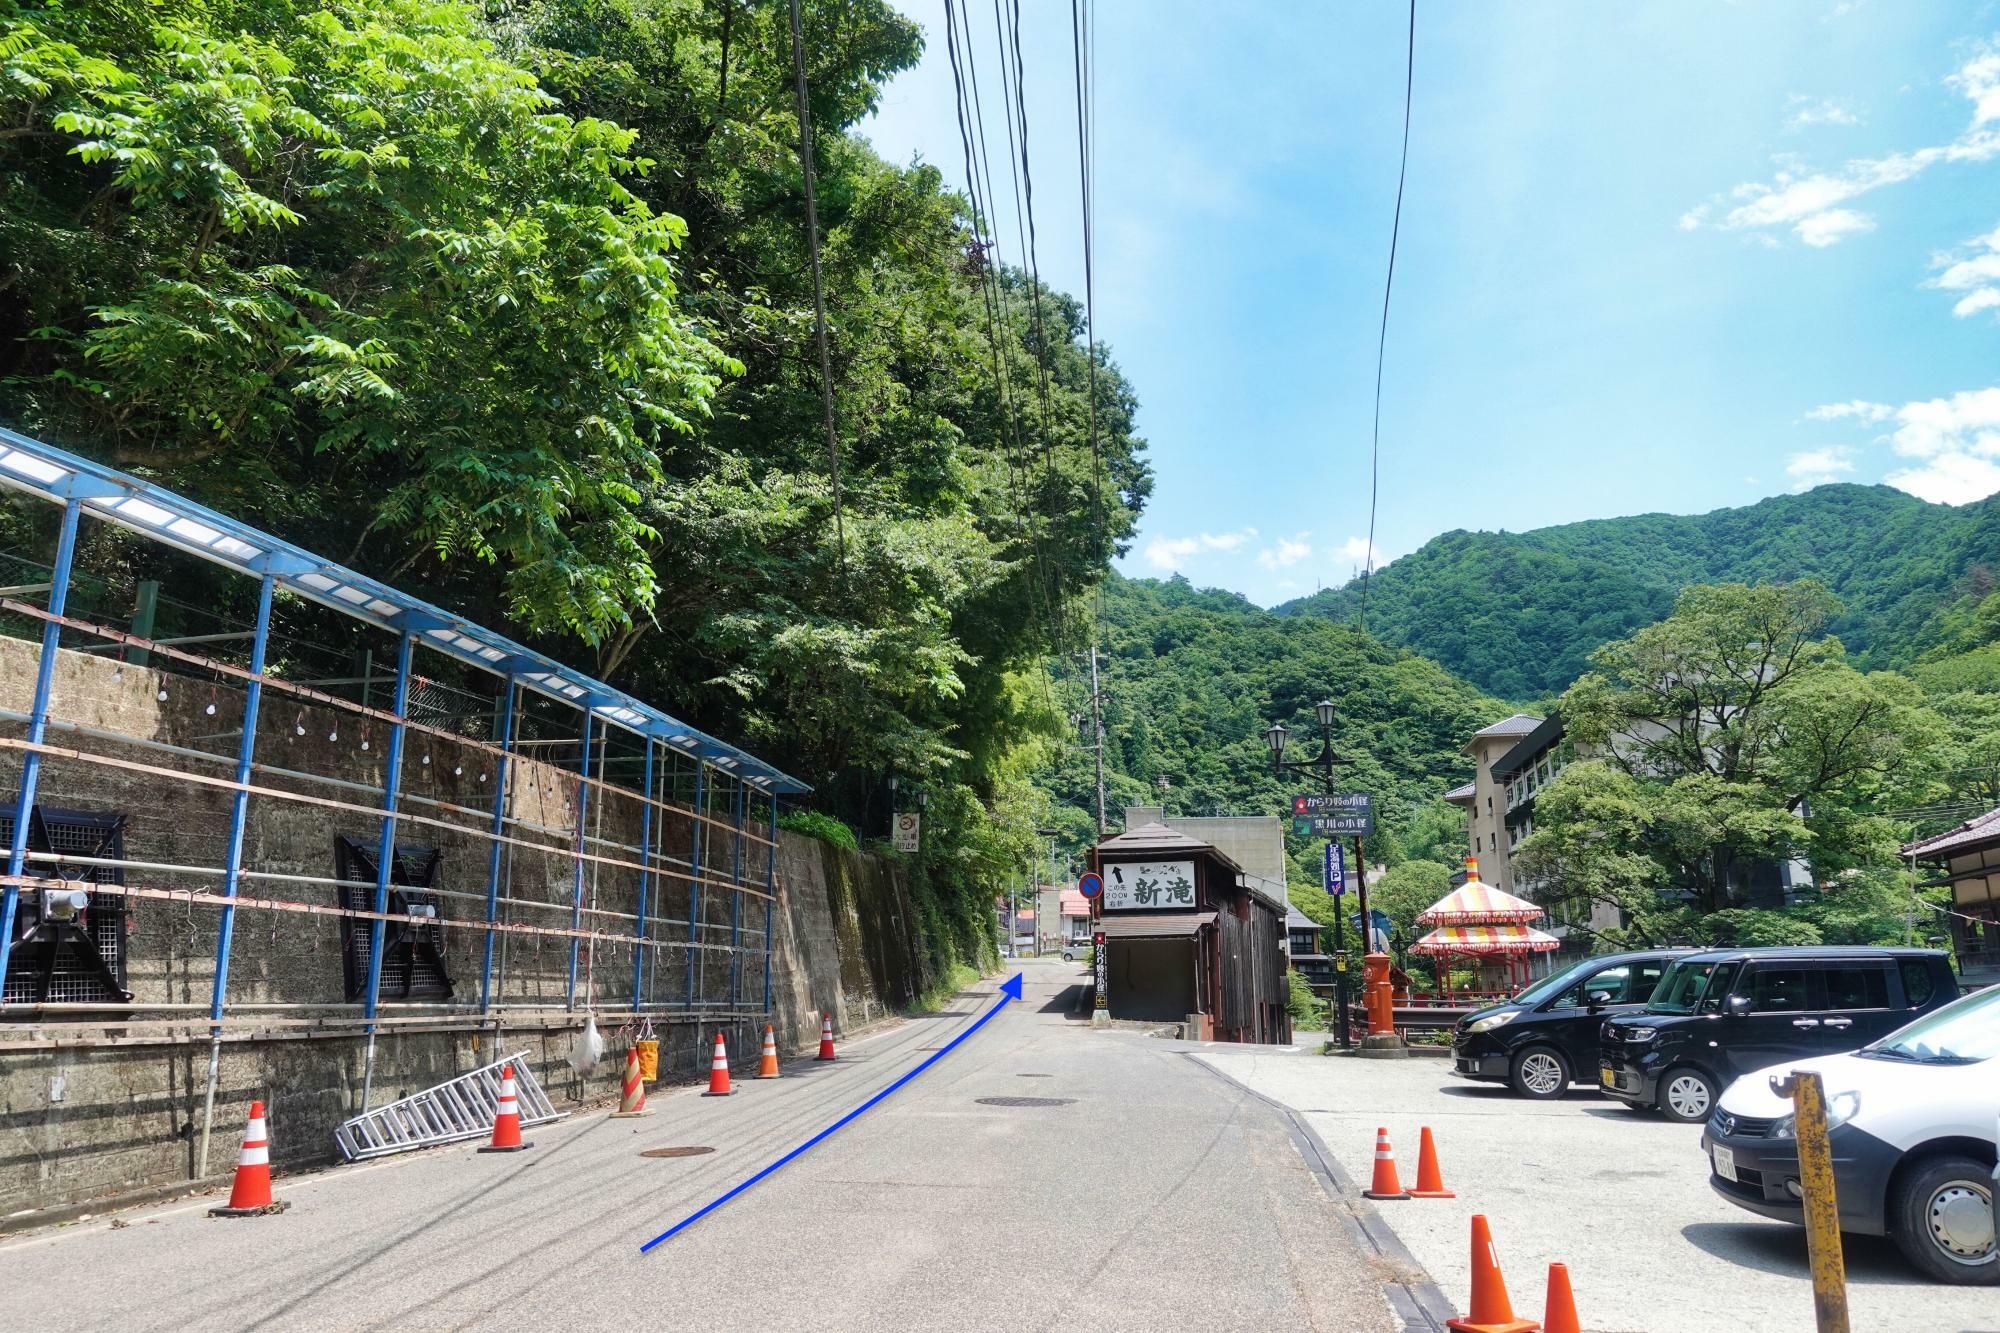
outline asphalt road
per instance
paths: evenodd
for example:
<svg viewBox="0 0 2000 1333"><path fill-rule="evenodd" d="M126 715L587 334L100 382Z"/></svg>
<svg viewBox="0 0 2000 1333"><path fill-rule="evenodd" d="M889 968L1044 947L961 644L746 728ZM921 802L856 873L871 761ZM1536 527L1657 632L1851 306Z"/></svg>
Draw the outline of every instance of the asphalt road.
<svg viewBox="0 0 2000 1333"><path fill-rule="evenodd" d="M1454 1078L1444 1060L1368 1061L1245 1047L1209 1047L1198 1058L1302 1114L1351 1180L1367 1185L1377 1126L1389 1129L1405 1188L1414 1183L1421 1126L1433 1127L1446 1183L1457 1199L1369 1204L1462 1312L1469 1293L1469 1215L1487 1214L1516 1314L1540 1318L1548 1263L1568 1264L1583 1328L1594 1330L1689 1330L1693 1333L1808 1333L1815 1327L1803 1229L1756 1217L1713 1194L1698 1144L1701 1128L1637 1112L1579 1087L1559 1102L1525 1103L1502 1088ZM1949 1333L1954 1330L2000 1330L2000 1288L1935 1285L1916 1274L1885 1238L1844 1237L1852 1326L1870 1333Z"/></svg>
<svg viewBox="0 0 2000 1333"><path fill-rule="evenodd" d="M595 1111L530 1131L535 1148L519 1155L480 1155L458 1146L278 1182L288 1214L247 1220L208 1219L206 1198L74 1225L0 1243L0 1306L7 1328L58 1330L571 1328L894 1329L1393 1329L1382 1264L1357 1238L1350 1216L1302 1155L1289 1117L1183 1055L1184 1046L1129 1032L1096 1032L1065 1016L1074 966L1026 962L1026 994L929 1070L836 1135L644 1257L638 1246L890 1084L995 1001L991 982L939 1013L846 1047L836 1064L797 1063L777 1082L738 1081L735 1098L655 1095L651 1118L620 1122ZM1065 1098L1067 1105L1017 1108L980 1105L979 1097ZM645 1147L712 1146L706 1156L641 1159Z"/></svg>

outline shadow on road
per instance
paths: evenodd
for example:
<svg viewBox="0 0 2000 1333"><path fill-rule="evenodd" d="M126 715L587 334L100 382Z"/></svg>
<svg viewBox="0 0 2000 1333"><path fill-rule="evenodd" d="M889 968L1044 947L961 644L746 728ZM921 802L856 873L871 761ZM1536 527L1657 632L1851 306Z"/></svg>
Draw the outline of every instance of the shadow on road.
<svg viewBox="0 0 2000 1333"><path fill-rule="evenodd" d="M1085 987L1079 983L1065 987L1059 991L1045 1004L1037 1012L1045 1013L1066 1012L1080 1009Z"/></svg>
<svg viewBox="0 0 2000 1333"><path fill-rule="evenodd" d="M1761 1271L1809 1280L1810 1266L1804 1229L1780 1222L1750 1223L1695 1223L1681 1228L1681 1234L1696 1247L1726 1261ZM1854 1283L1907 1285L1920 1280L1888 1238L1846 1234L1841 1237L1848 1281Z"/></svg>

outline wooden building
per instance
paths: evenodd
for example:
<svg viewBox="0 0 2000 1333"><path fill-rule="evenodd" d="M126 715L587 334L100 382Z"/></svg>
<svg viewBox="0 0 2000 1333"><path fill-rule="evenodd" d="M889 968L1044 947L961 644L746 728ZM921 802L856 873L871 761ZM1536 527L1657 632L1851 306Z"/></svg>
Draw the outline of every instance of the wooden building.
<svg viewBox="0 0 2000 1333"><path fill-rule="evenodd" d="M1290 1040L1285 943L1286 902L1215 846L1154 822L1101 842L1090 859L1105 883L1096 928L1104 941L1104 975L1110 1016L1115 1019L1189 1022L1190 1036L1205 1040L1280 1043Z"/></svg>
<svg viewBox="0 0 2000 1333"><path fill-rule="evenodd" d="M1953 897L1951 934L1963 983L1972 986L2000 983L2000 808L1937 835L1902 847L1904 856L1933 865L1944 872L1928 880L1927 884L1950 884Z"/></svg>

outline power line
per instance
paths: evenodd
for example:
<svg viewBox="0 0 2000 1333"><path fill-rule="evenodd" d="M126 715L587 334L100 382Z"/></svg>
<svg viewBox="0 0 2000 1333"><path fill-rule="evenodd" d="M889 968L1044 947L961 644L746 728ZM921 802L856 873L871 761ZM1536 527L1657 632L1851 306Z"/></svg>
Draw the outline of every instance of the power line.
<svg viewBox="0 0 2000 1333"><path fill-rule="evenodd" d="M1088 381L1088 430L1092 464L1092 504L1100 550L1105 547L1106 527L1101 485L1102 463L1097 417L1097 356L1094 331L1094 226L1093 193L1094 144L1093 140L1094 86L1085 59L1087 44L1083 0L1071 0L1073 60L1076 92L1080 191L1083 243Z"/></svg>
<svg viewBox="0 0 2000 1333"><path fill-rule="evenodd" d="M840 570L844 585L846 576L846 555L842 493L821 260L807 82L804 60L801 8L800 0L790 0L790 22L799 140L799 153L803 174L818 356Z"/></svg>
<svg viewBox="0 0 2000 1333"><path fill-rule="evenodd" d="M1406 54L1406 76L1404 118L1398 182L1378 341L1378 360L1374 394L1373 432L1371 445L1369 518L1358 617L1358 627L1364 634L1367 597L1374 559L1379 467L1379 445L1382 387L1386 347L1386 335L1406 175L1411 118L1416 0L1410 0Z"/></svg>

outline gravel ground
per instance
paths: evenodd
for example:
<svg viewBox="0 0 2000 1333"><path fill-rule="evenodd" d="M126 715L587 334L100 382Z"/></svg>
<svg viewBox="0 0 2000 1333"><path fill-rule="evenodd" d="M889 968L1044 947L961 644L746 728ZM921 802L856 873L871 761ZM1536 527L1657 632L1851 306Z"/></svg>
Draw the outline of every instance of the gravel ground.
<svg viewBox="0 0 2000 1333"><path fill-rule="evenodd" d="M211 1199L128 1212L0 1243L0 1328L63 1330L426 1329L1009 1330L1307 1329L1383 1333L1394 1327L1378 1261L1298 1148L1290 1117L1180 1053L1181 1045L1124 1032L1096 1033L1065 1015L1076 967L1024 961L1027 994L906 1087L808 1153L643 1258L637 1246L812 1135L921 1062L994 1001L993 982L941 1013L844 1047L838 1064L792 1064L778 1082L738 1081L736 1097L654 1096L649 1119L614 1122L598 1111L530 1130L533 1150L503 1157L451 1147L277 1182L286 1215L224 1222L204 1216ZM712 1154L671 1160L640 1159L641 1148L708 1145ZM1023 1108L981 1105L980 1097L1066 1098L1065 1105Z"/></svg>
<svg viewBox="0 0 2000 1333"><path fill-rule="evenodd" d="M1528 1103L1499 1088L1454 1078L1443 1060L1370 1061L1311 1053L1208 1046L1197 1058L1259 1093L1300 1112L1350 1179L1365 1188L1371 1173L1375 1129L1388 1128L1405 1187L1414 1183L1420 1126L1430 1125L1437 1140L1445 1184L1458 1198L1372 1205L1461 1311L1469 1293L1469 1215L1487 1214L1517 1315L1540 1318L1548 1262L1569 1265L1582 1324L1588 1330L1709 1333L1811 1333L1814 1321L1803 1229L1747 1214L1711 1192L1698 1142L1701 1127L1677 1125L1579 1089L1555 1103ZM1867 1333L1933 1333L2000 1329L2000 1288L1935 1285L1917 1277L1885 1238L1844 1237L1852 1326Z"/></svg>

